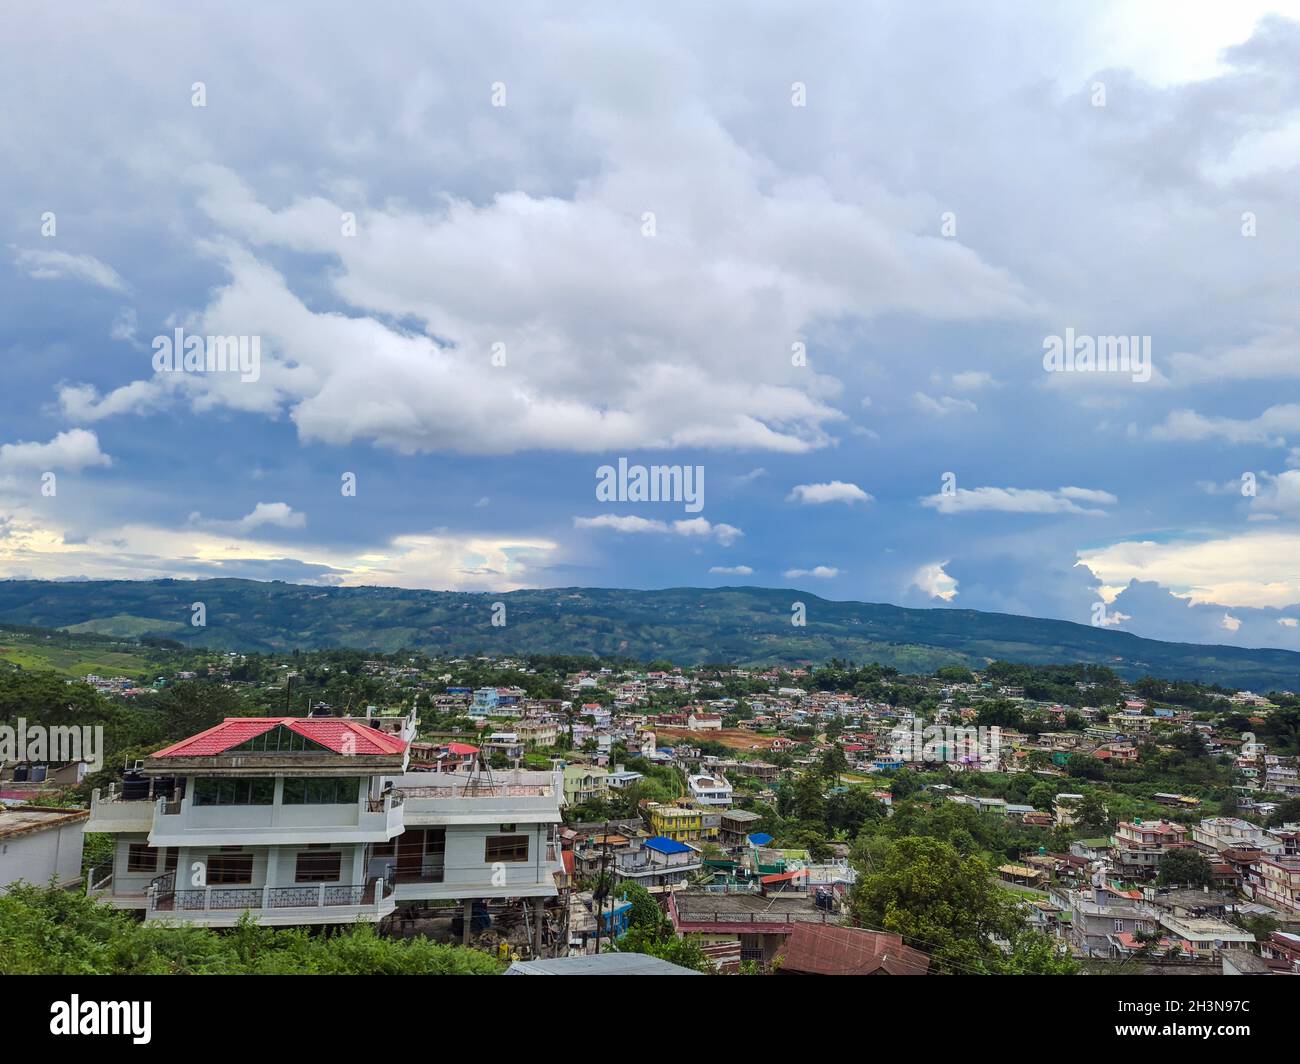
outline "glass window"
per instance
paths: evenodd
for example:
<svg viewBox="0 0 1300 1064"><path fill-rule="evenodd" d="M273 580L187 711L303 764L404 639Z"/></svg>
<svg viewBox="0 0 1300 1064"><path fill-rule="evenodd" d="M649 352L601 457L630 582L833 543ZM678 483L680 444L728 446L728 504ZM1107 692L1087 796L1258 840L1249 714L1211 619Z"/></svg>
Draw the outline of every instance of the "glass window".
<svg viewBox="0 0 1300 1064"><path fill-rule="evenodd" d="M269 805L273 803L274 791L274 780L269 778L247 779L225 778L200 778L195 781L193 804L197 806L226 805Z"/></svg>
<svg viewBox="0 0 1300 1064"><path fill-rule="evenodd" d="M337 882L341 877L341 851L325 852L309 851L311 852L300 852L297 857L295 882L304 883Z"/></svg>
<svg viewBox="0 0 1300 1064"><path fill-rule="evenodd" d="M157 851L145 844L130 844L128 848L127 861L127 872L146 872L151 873L155 871L157 866Z"/></svg>
<svg viewBox="0 0 1300 1064"><path fill-rule="evenodd" d="M529 845L529 837L525 835L515 835L511 836L491 836L486 839L485 852L485 861L489 863L502 862L524 862L528 861Z"/></svg>
<svg viewBox="0 0 1300 1064"><path fill-rule="evenodd" d="M285 778L282 799L284 805L309 804L352 804L359 800L361 780L354 778L325 777L327 778Z"/></svg>
<svg viewBox="0 0 1300 1064"><path fill-rule="evenodd" d="M211 885L252 884L253 855L249 854L208 854L207 883Z"/></svg>

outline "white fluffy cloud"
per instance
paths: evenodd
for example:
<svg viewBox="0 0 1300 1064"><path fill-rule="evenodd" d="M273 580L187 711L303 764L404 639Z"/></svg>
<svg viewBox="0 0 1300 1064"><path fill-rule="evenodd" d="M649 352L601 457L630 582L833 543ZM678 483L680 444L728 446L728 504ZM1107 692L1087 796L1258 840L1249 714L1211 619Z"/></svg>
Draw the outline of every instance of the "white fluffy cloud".
<svg viewBox="0 0 1300 1064"><path fill-rule="evenodd" d="M57 250L37 249L15 249L14 264L30 277L39 280L69 279L82 281L114 292L124 292L128 288L125 282L111 267L89 254L74 254Z"/></svg>
<svg viewBox="0 0 1300 1064"><path fill-rule="evenodd" d="M825 483L802 484L794 486L786 501L795 501L805 504L821 504L839 502L850 504L858 502L872 502L873 497L855 484L835 480Z"/></svg>
<svg viewBox="0 0 1300 1064"><path fill-rule="evenodd" d="M840 574L839 568L822 565L818 565L810 569L794 568L786 570L783 574L785 578L790 579L806 578L827 579L834 578Z"/></svg>
<svg viewBox="0 0 1300 1064"><path fill-rule="evenodd" d="M625 534L674 534L685 537L701 537L714 539L723 546L728 546L744 534L739 528L723 523L714 524L701 517L677 520L669 522L632 515L603 514L593 517L574 517L574 527L580 529L606 529Z"/></svg>
<svg viewBox="0 0 1300 1064"><path fill-rule="evenodd" d="M1118 501L1113 494L1100 490L1071 487L1065 487L1053 490L992 487L986 486L972 489L957 488L951 493L938 493L921 499L922 505L946 514L981 512L1100 514L1104 511L1079 505L1080 502L1101 505L1112 505Z"/></svg>
<svg viewBox="0 0 1300 1064"><path fill-rule="evenodd" d="M85 429L72 429L58 434L47 443L29 442L8 443L0 446L0 474L12 474L51 471L77 472L90 467L106 467L112 464L111 457L101 451L97 435Z"/></svg>
<svg viewBox="0 0 1300 1064"><path fill-rule="evenodd" d="M931 597L950 602L958 596L958 581L945 572L945 568L950 562L946 560L921 566L913 575L910 586L917 588Z"/></svg>

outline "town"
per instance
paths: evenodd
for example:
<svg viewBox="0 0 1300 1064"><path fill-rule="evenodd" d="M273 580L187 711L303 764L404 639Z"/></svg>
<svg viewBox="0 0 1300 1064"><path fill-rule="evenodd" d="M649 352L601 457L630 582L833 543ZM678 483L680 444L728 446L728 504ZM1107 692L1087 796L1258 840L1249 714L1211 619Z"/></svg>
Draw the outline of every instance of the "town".
<svg viewBox="0 0 1300 1064"><path fill-rule="evenodd" d="M1300 697L1145 678L1129 682L1098 665L945 667L928 676L842 661L781 667L696 666L562 656L453 658L332 650L286 655L161 651L154 675L74 676L11 666L0 673L0 725L102 726L105 764L7 762L0 771L0 926L71 894L117 929L198 927L220 939L254 923L271 935L297 929L321 944L360 932L399 950L430 943L482 973L863 974L1300 974ZM40 970L40 962L0 949L0 969ZM0 635L15 646L43 639L33 630Z"/></svg>

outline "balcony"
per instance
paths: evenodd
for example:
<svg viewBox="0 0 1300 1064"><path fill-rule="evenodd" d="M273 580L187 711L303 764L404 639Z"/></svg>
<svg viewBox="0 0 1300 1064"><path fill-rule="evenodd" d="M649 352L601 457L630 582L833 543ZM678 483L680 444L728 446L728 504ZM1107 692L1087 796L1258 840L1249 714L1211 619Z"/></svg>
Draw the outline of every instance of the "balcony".
<svg viewBox="0 0 1300 1064"><path fill-rule="evenodd" d="M158 922L191 923L207 926L233 926L247 911L262 925L291 925L349 923L359 920L376 922L395 911L394 885L379 877L362 884L301 884L289 886L210 886L205 888L174 890L174 874L168 873L155 880L148 893L145 919Z"/></svg>

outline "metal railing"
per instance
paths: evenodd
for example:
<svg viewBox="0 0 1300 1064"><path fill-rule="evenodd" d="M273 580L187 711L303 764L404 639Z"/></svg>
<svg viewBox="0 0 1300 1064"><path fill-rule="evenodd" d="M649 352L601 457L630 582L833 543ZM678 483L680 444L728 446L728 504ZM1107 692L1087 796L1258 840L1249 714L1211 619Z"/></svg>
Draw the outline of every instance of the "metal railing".
<svg viewBox="0 0 1300 1064"><path fill-rule="evenodd" d="M212 912L296 908L320 908L373 905L390 898L394 891L394 884L382 878L373 879L363 884L321 884L278 887L212 887L174 891L172 878L169 874L155 880L149 891L149 911L154 912Z"/></svg>

